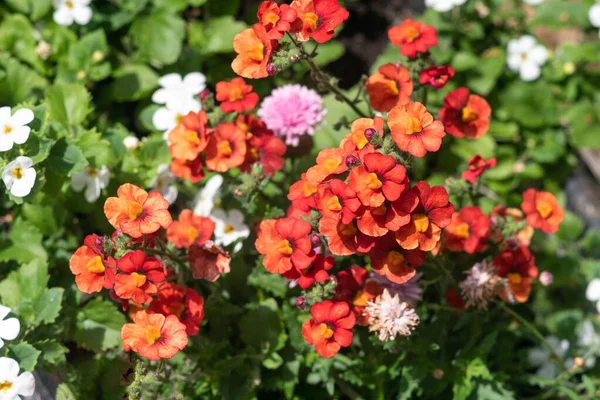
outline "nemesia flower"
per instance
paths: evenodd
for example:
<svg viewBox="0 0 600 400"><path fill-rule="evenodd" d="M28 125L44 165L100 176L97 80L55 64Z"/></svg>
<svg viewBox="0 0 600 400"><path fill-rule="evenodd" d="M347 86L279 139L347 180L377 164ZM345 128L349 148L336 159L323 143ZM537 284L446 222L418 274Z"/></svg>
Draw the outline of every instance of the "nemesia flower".
<svg viewBox="0 0 600 400"><path fill-rule="evenodd" d="M263 265L270 273L283 274L294 268L299 271L308 268L314 260L315 256L310 240L308 236L312 230L311 226L308 222L295 218L282 218L277 220L273 219L261 221L257 233L257 239L255 243L255 247L259 253L265 256L263 259Z"/></svg>
<svg viewBox="0 0 600 400"><path fill-rule="evenodd" d="M464 4L467 0L425 0L425 6L439 12L445 12L449 11L455 7Z"/></svg>
<svg viewBox="0 0 600 400"><path fill-rule="evenodd" d="M67 26L71 26L74 22L79 25L87 25L92 17L92 11L89 5L92 0L55 0L55 10L53 14L53 21L60 25Z"/></svg>
<svg viewBox="0 0 600 400"><path fill-rule="evenodd" d="M510 249L504 251L493 260L499 276L507 279L507 285L500 293L500 297L506 301L514 299L517 302L522 303L527 301L531 291L532 279L538 277L538 270L535 264L535 259L527 247L520 247L514 250Z"/></svg>
<svg viewBox="0 0 600 400"><path fill-rule="evenodd" d="M259 6L257 14L257 17L259 21L265 28L267 32L266 37L267 39L280 40L283 38L285 32L289 32L292 27L292 23L297 19L297 11L288 4L279 5L273 1L263 1Z"/></svg>
<svg viewBox="0 0 600 400"><path fill-rule="evenodd" d="M428 85L437 89L443 88L452 77L454 76L455 72L451 66L431 66L421 72L419 79L419 83L423 85Z"/></svg>
<svg viewBox="0 0 600 400"><path fill-rule="evenodd" d="M409 103L411 95L413 91L413 83L408 69L404 66L397 64L390 63L379 67L378 71L369 77L365 87L369 97L369 102L376 111L385 112L389 112L395 105L405 105Z"/></svg>
<svg viewBox="0 0 600 400"><path fill-rule="evenodd" d="M379 239L369 253L372 271L387 278L394 283L399 284L403 284L413 277L416 273L415 269L423 264L425 260L425 252L418 250L401 250L395 241L393 233L389 234Z"/></svg>
<svg viewBox="0 0 600 400"><path fill-rule="evenodd" d="M206 88L206 77L202 73L196 72L192 72L183 77L179 74L175 73L170 73L159 78L158 83L160 88L155 91L152 96L152 101L157 104L164 104L167 109L173 110L177 110L181 109L184 103L187 103ZM195 113L200 110L194 110Z"/></svg>
<svg viewBox="0 0 600 400"><path fill-rule="evenodd" d="M191 112L182 117L180 122L175 128L170 131L168 136L169 144L169 151L173 158L190 161L196 159L200 153L207 147L208 142L206 130L206 125L208 121L205 111L201 111L196 113Z"/></svg>
<svg viewBox="0 0 600 400"><path fill-rule="evenodd" d="M0 304L0 350L4 345L4 340L13 340L19 335L20 329L20 321L16 318L6 318L12 310L7 307Z"/></svg>
<svg viewBox="0 0 600 400"><path fill-rule="evenodd" d="M165 280L165 275L163 263L154 257L147 257L145 253L141 250L136 250L126 254L117 261L118 272L115 278L114 288L116 295L122 299L130 299L139 304L149 303L152 299L151 296L157 293L157 284Z"/></svg>
<svg viewBox="0 0 600 400"><path fill-rule="evenodd" d="M329 279L328 271L332 269L334 265L334 257L326 257L318 253L312 263L308 268L301 270L292 269L283 275L290 280L297 280L299 286L305 290L311 287L316 282L322 283Z"/></svg>
<svg viewBox="0 0 600 400"><path fill-rule="evenodd" d="M390 28L388 32L388 36L394 46L400 46L400 53L405 56L411 58L415 58L420 53L426 53L430 47L436 46L438 42L437 35L435 28L429 25L425 26L422 21L415 22L415 21L407 17L400 26Z"/></svg>
<svg viewBox="0 0 600 400"><path fill-rule="evenodd" d="M553 352L545 346L535 347L528 350L528 360L531 365L538 368L536 371L536 375L542 378L551 379L555 378L559 373L560 366L556 363L564 358L570 346L569 342L566 340L561 340L554 336L546 336L546 342L551 346L554 351ZM560 357L559 361L554 359L555 352Z"/></svg>
<svg viewBox="0 0 600 400"><path fill-rule="evenodd" d="M190 161L187 160L173 159L170 168L172 173L177 177L184 179L190 180L191 183L196 183L204 178L204 174L202 161L199 157L194 160Z"/></svg>
<svg viewBox="0 0 600 400"><path fill-rule="evenodd" d="M145 234L153 233L161 228L166 229L172 223L172 219L168 209L169 203L157 192L148 193L142 189L132 184L127 183L120 186L117 192L118 197L111 197L107 199L104 205L104 212L110 224L114 227L121 230L126 234L136 238L140 237Z"/></svg>
<svg viewBox="0 0 600 400"><path fill-rule="evenodd" d="M8 163L4 168L2 174L2 179L11 194L16 197L24 197L28 195L35 184L36 172L32 166L33 162L31 158L23 156L18 156L16 159Z"/></svg>
<svg viewBox="0 0 600 400"><path fill-rule="evenodd" d="M589 282L587 287L586 290L586 298L588 301L595 302L598 313L600 313L600 279L594 279Z"/></svg>
<svg viewBox="0 0 600 400"><path fill-rule="evenodd" d="M80 192L85 189L85 198L88 203L93 203L100 197L102 189L106 188L110 180L110 171L106 166L102 166L99 168L87 167L82 171L71 176L71 188L76 192Z"/></svg>
<svg viewBox="0 0 600 400"><path fill-rule="evenodd" d="M178 188L173 184L175 181L175 176L170 169L170 166L167 164L162 164L157 167L157 171L155 177L150 181L150 186L153 191L157 191L170 203L168 204L173 204L177 198L178 194Z"/></svg>
<svg viewBox="0 0 600 400"><path fill-rule="evenodd" d="M195 198L195 206L193 212L195 215L199 215L207 218L211 213L214 207L215 199L218 195L223 182L223 177L219 174L215 174L204 183L204 187L200 190Z"/></svg>
<svg viewBox="0 0 600 400"><path fill-rule="evenodd" d="M151 313L143 310L136 313L133 318L134 322L123 325L121 332L121 338L123 343L123 347L126 352L132 350L141 356L153 361L165 358L170 359L178 352L186 347L188 343L188 337L186 333L186 326L180 322L176 315L171 315L165 316L159 313Z"/></svg>
<svg viewBox="0 0 600 400"><path fill-rule="evenodd" d="M297 40L303 42L312 38L317 42L322 44L330 40L334 34L334 30L346 20L349 16L348 11L340 6L338 0L295 0L291 3L291 7L297 12L297 19L292 26L292 30L296 35Z"/></svg>
<svg viewBox="0 0 600 400"><path fill-rule="evenodd" d="M244 222L244 215L240 210L234 209L227 211L220 209L216 209L210 214L210 218L214 221L215 225L214 236L215 234L215 245L228 246L240 239L244 239L248 237L250 233L250 229ZM243 242L239 242L234 248L234 252L239 251L242 247Z"/></svg>
<svg viewBox="0 0 600 400"><path fill-rule="evenodd" d="M33 121L34 117L33 110L26 108L22 108L16 111L11 115L11 107L0 107L0 152L9 150L13 148L14 144L24 144L28 139L31 129L31 128L26 125Z"/></svg>
<svg viewBox="0 0 600 400"><path fill-rule="evenodd" d="M259 100L258 94L252 91L252 86L246 84L243 78L238 77L231 79L231 82L222 81L217 83L216 88L216 100L221 102L220 107L223 112L228 113L235 112L240 113L251 110L255 108Z"/></svg>
<svg viewBox="0 0 600 400"><path fill-rule="evenodd" d="M215 224L210 218L194 215L192 211L188 209L184 209L180 214L177 221L175 221L167 228L167 237L168 241L174 244L178 248L187 248L194 244L201 245L207 242L212 236L215 229Z"/></svg>
<svg viewBox="0 0 600 400"><path fill-rule="evenodd" d="M0 399L5 400L18 400L22 398L20 396L28 397L33 395L35 391L35 378L31 372L25 372L19 374L20 367L17 361L11 358L5 357L0 357Z"/></svg>
<svg viewBox="0 0 600 400"><path fill-rule="evenodd" d="M232 69L235 73L245 78L254 79L264 78L268 76L267 65L271 57L273 50L277 49L278 45L276 40L267 39L267 30L262 24L258 23L249 28L244 30L235 36L233 42L234 51L238 54L231 64Z"/></svg>
<svg viewBox="0 0 600 400"><path fill-rule="evenodd" d="M333 299L335 301L343 301L348 303L356 317L356 323L361 326L368 326L368 314L364 311L368 301L372 300L377 296L381 294L383 289L376 282L372 281L366 282L369 275L366 269L356 266L351 266L350 268L340 271L335 277L337 282L336 293Z"/></svg>
<svg viewBox="0 0 600 400"><path fill-rule="evenodd" d="M322 99L315 91L299 84L289 84L273 90L270 95L263 99L257 114L265 123L268 129L273 131L276 136L285 140L286 145L298 146L300 138L305 135L314 135L315 131L324 121L324 117L328 110L323 108Z"/></svg>
<svg viewBox="0 0 600 400"><path fill-rule="evenodd" d="M191 112L194 113L198 113L201 109L201 103L191 97L185 101L182 101L170 107L160 107L153 113L152 122L156 129L163 132L163 138L166 140L170 140L169 135L172 129L178 126L182 119Z"/></svg>
<svg viewBox="0 0 600 400"><path fill-rule="evenodd" d="M300 180L291 185L287 197L292 203L292 207L307 212L311 209L317 209L316 194L318 190L317 186L309 181L306 173L302 173Z"/></svg>
<svg viewBox="0 0 600 400"><path fill-rule="evenodd" d="M487 169L492 168L496 166L496 158L492 158L486 161L479 155L475 155L469 160L468 165L468 169L462 173L462 178L471 183L475 183L478 177L484 173Z"/></svg>
<svg viewBox="0 0 600 400"><path fill-rule="evenodd" d="M330 177L330 175L337 175L346 171L348 168L345 162L345 157L343 149L337 148L328 148L320 151L316 158L316 165L308 169L306 173L306 178L311 184L316 186Z"/></svg>
<svg viewBox="0 0 600 400"><path fill-rule="evenodd" d="M356 213L361 206L361 203L357 196L356 192L350 188L342 181L338 179L332 179L319 195L319 209L323 215L340 216L343 223L349 223L356 217Z"/></svg>
<svg viewBox="0 0 600 400"><path fill-rule="evenodd" d="M329 358L338 353L341 348L350 346L353 336L352 329L357 321L347 302L334 302L327 300L322 302L314 304L311 308L312 319L305 321L302 326L302 335L307 343L314 346L318 354L325 358Z"/></svg>
<svg viewBox="0 0 600 400"><path fill-rule="evenodd" d="M188 252L188 258L194 279L205 279L211 282L216 281L222 273L230 273L230 264L231 258L228 252L223 251L220 247L215 245L211 240L200 246L196 245L192 245Z"/></svg>
<svg viewBox="0 0 600 400"><path fill-rule="evenodd" d="M401 301L398 295L391 296L387 289L384 289L383 293L374 300L367 303L366 311L369 315L369 332L377 332L379 340L383 341L394 340L397 335L406 336L410 336L419 324L420 320L416 312L407 302Z"/></svg>
<svg viewBox="0 0 600 400"><path fill-rule="evenodd" d="M360 161L363 159L365 155L375 151L365 134L369 129L373 129L376 132L369 132L384 137L384 120L380 117L376 117L374 118L359 118L352 122L351 127L351 133L346 136L340 143L340 147L346 151L348 148L352 148L352 150L356 150L356 154ZM348 142L352 142L352 146L347 145Z"/></svg>
<svg viewBox="0 0 600 400"><path fill-rule="evenodd" d="M507 63L510 69L515 72L519 72L521 79L525 81L535 81L541 74L541 68L545 63L547 59L547 50L543 45L537 44L535 37L528 35L524 35L517 39L509 41L507 49Z"/></svg>
<svg viewBox="0 0 600 400"><path fill-rule="evenodd" d="M250 166L256 162L262 165L264 174L273 174L283 168L285 161L284 156L287 150L285 143L279 138L275 136L273 132L266 129L259 133L252 133L250 139L247 138L247 143L249 147L244 164L240 168L244 171L250 170Z"/></svg>
<svg viewBox="0 0 600 400"><path fill-rule="evenodd" d="M84 245L78 248L71 257L69 262L70 270L75 276L75 281L79 290L85 293L91 293L100 292L102 288L111 289L114 284L116 269L116 265L115 260L111 257L105 257L102 249L98 247L97 242L101 238L97 235L91 234L84 239Z"/></svg>
<svg viewBox="0 0 600 400"><path fill-rule="evenodd" d="M329 250L332 254L337 256L350 255L357 253L366 253L371 250L375 243L374 239L364 234L358 229L355 220L348 224L344 224L338 217L324 216L319 220L319 232L327 238L327 243Z"/></svg>
<svg viewBox="0 0 600 400"><path fill-rule="evenodd" d="M195 290L178 285L174 283L166 282L159 287L156 300L152 301L147 310L155 313L159 313L165 316L174 315L186 326L186 335L193 336L199 334L199 327L204 318L204 299Z"/></svg>
<svg viewBox="0 0 600 400"><path fill-rule="evenodd" d="M491 224L489 218L483 213L479 207L474 206L472 207L464 207L457 212L452 213L452 220L451 224L447 226L444 232L444 245L451 251L458 252L463 251L472 254L476 252L484 251L487 247L486 241L491 236Z"/></svg>
<svg viewBox="0 0 600 400"><path fill-rule="evenodd" d="M387 289L391 296L398 295L401 300L406 302L413 306L422 301L423 297L423 289L419 285L419 281L423 274L419 272L415 273L415 275L407 281L401 284L397 284L391 281L384 276L371 272L369 275L369 279L366 283L376 283L382 290Z"/></svg>
<svg viewBox="0 0 600 400"><path fill-rule="evenodd" d="M497 227L498 219L501 218L505 220L509 217L516 222L523 220L524 216L523 212L521 210L514 208L507 208L501 205L497 205L490 213L490 218L495 229ZM520 246L528 247L531 241L531 239L534 233L534 229L530 226L526 226L515 234L515 238ZM504 239L501 232L496 229L492 236L493 240L500 242Z"/></svg>
<svg viewBox="0 0 600 400"><path fill-rule="evenodd" d="M446 132L451 135L457 137L466 137L470 139L476 139L483 136L488 132L490 123L491 109L486 100L481 96L470 94L469 90L462 87L448 93L444 100L444 107L440 110L439 115L444 125Z"/></svg>
<svg viewBox="0 0 600 400"><path fill-rule="evenodd" d="M564 218L564 210L558 203L556 198L551 192L539 192L532 188L523 193L523 201L520 207L526 215L526 219L529 226L541 230L546 233L553 233L557 232Z"/></svg>
<svg viewBox="0 0 600 400"><path fill-rule="evenodd" d="M416 157L423 157L428 152L433 152L438 151L441 146L442 139L446 134L442 122L438 121L434 121L433 116L426 110L425 106L418 102L412 102L404 106L397 106L392 109L388 115L388 119L387 123L390 128L392 137L394 141L398 146L400 150L405 151Z"/></svg>
<svg viewBox="0 0 600 400"><path fill-rule="evenodd" d="M245 138L245 133L235 125L231 123L220 123L217 127L213 135L211 135L206 151L206 165L210 170L220 172L225 172L233 168L240 166L244 161L246 155L247 149Z"/></svg>
<svg viewBox="0 0 600 400"><path fill-rule="evenodd" d="M467 277L462 281L458 283L461 290L462 297L466 300L466 307L474 306L475 308L487 310L488 303L495 297L503 283L503 279L497 275L496 269L492 263L485 260L475 264L469 269L465 273Z"/></svg>

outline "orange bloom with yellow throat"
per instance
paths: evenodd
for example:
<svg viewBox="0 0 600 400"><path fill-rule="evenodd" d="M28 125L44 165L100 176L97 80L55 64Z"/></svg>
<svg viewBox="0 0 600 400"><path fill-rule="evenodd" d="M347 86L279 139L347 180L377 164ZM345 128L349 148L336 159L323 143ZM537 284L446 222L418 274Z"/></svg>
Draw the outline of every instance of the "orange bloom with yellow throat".
<svg viewBox="0 0 600 400"><path fill-rule="evenodd" d="M395 105L405 105L409 103L411 95L413 91L413 82L410 76L409 70L405 66L389 63L380 67L377 72L369 77L366 83L366 90L369 96L369 101L372 107L377 111L384 112L389 112Z"/></svg>
<svg viewBox="0 0 600 400"><path fill-rule="evenodd" d="M418 102L412 102L404 106L395 106L389 113L387 123L391 130L391 134L394 141L401 150L407 152L416 157L423 157L429 152L433 152L438 151L441 146L442 138L446 135L443 124L439 121L435 121L432 115L428 112L424 105Z"/></svg>
<svg viewBox="0 0 600 400"><path fill-rule="evenodd" d="M180 214L178 220L173 222L167 231L167 240L179 248L185 248L189 247L193 244L201 245L207 242L212 236L215 228L215 224L211 219L193 214L192 210L184 209Z"/></svg>
<svg viewBox="0 0 600 400"><path fill-rule="evenodd" d="M556 198L551 192L539 192L532 188L526 191L523 195L523 201L520 207L526 215L526 219L529 226L541 230L546 233L553 233L557 232L564 218L564 210L558 203Z"/></svg>
<svg viewBox="0 0 600 400"><path fill-rule="evenodd" d="M277 47L279 43L275 40L266 39L267 32L265 27L261 24L257 22L252 28L246 29L234 37L233 43L233 47L237 55L231 65L232 68L235 73L245 78L254 79L264 78L268 76L267 67L272 53Z"/></svg>
<svg viewBox="0 0 600 400"><path fill-rule="evenodd" d="M218 172L225 172L233 168L238 167L244 163L247 150L246 137L246 133L232 123L223 123L218 125L213 135L211 135L206 151L206 165L210 170Z"/></svg>

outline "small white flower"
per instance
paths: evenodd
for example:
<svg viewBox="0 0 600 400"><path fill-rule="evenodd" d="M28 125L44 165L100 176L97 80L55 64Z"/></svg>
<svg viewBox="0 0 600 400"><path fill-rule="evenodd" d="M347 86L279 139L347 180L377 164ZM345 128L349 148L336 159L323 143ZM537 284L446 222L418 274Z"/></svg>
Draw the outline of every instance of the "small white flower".
<svg viewBox="0 0 600 400"><path fill-rule="evenodd" d="M597 28L600 28L600 3L595 3L590 9L588 14L591 25Z"/></svg>
<svg viewBox="0 0 600 400"><path fill-rule="evenodd" d="M35 391L35 378L31 372L25 372L19 375L19 365L17 361L11 358L5 357L0 357L0 400L19 400L21 396L32 396Z"/></svg>
<svg viewBox="0 0 600 400"><path fill-rule="evenodd" d="M168 109L177 109L182 108L183 104L197 95L206 88L206 78L201 72L188 73L182 80L181 74L171 73L159 78L158 83L162 87L155 91L152 97L152 101L158 104L165 104Z"/></svg>
<svg viewBox="0 0 600 400"><path fill-rule="evenodd" d="M419 317L414 309L408 303L401 300L397 294L392 297L386 288L382 294L376 297L375 301L367 303L365 311L369 316L368 320L369 330L378 332L378 338L382 341L394 340L397 335L406 336L410 336L412 332L420 322Z"/></svg>
<svg viewBox="0 0 600 400"><path fill-rule="evenodd" d="M198 194L195 200L196 203L193 212L197 215L205 217L208 217L211 213L214 207L215 198L217 197L221 187L223 183L223 176L217 174L212 177L205 183L204 187Z"/></svg>
<svg viewBox="0 0 600 400"><path fill-rule="evenodd" d="M89 5L92 0L55 0L55 11L53 15L53 19L58 25L69 26L74 23L81 25L86 25L92 19L92 11Z"/></svg>
<svg viewBox="0 0 600 400"><path fill-rule="evenodd" d="M553 354L546 346L529 349L528 354L528 358L529 362L532 366L537 367L536 375L543 378L552 379L558 375L558 366L555 362L559 360L553 360ZM569 342L566 340L560 340L554 336L550 336L546 338L546 340L554 350L558 356L562 359L569 349Z"/></svg>
<svg viewBox="0 0 600 400"><path fill-rule="evenodd" d="M14 340L18 335L20 331L20 321L16 318L11 318L5 319L12 310L6 306L0 305L0 350L4 345L4 340Z"/></svg>
<svg viewBox="0 0 600 400"><path fill-rule="evenodd" d="M541 75L541 66L544 65L547 59L547 51L545 47L537 43L535 38L529 35L525 35L518 39L511 40L508 44L507 50L508 54L507 59L507 63L510 69L519 73L521 78L525 81L534 81Z"/></svg>
<svg viewBox="0 0 600 400"><path fill-rule="evenodd" d="M11 116L11 107L0 107L0 151L7 151L13 148L14 143L19 144L24 144L27 140L31 130L27 125L35 118L32 110L25 108L19 109Z"/></svg>
<svg viewBox="0 0 600 400"><path fill-rule="evenodd" d="M178 191L177 187L171 184L176 180L175 175L171 172L169 164L160 164L157 169L157 174L150 183L152 190L160 192L163 196L170 204L174 203L178 195Z"/></svg>
<svg viewBox="0 0 600 400"><path fill-rule="evenodd" d="M163 138L167 141L169 132L179 124L182 118L190 112L197 112L201 110L201 106L200 102L192 98L188 98L185 102L181 102L172 107L161 107L154 112L152 119L153 124L155 128L163 132Z"/></svg>
<svg viewBox="0 0 600 400"><path fill-rule="evenodd" d="M85 187L85 198L88 203L93 203L100 197L102 189L107 188L110 178L110 171L105 165L99 168L88 167L76 174L72 175L71 182L71 188L76 192L81 192Z"/></svg>
<svg viewBox="0 0 600 400"><path fill-rule="evenodd" d="M35 51L36 54L43 60L47 60L50 56L52 54L52 50L51 45L43 40L40 40L37 45Z"/></svg>
<svg viewBox="0 0 600 400"><path fill-rule="evenodd" d="M234 209L227 212L221 209L215 209L209 217L215 222L215 228L214 232L215 238L215 244L223 246L227 246L240 239L249 237L250 232L249 227L244 224L244 216L241 211ZM235 252L239 251L242 246L242 241L235 246L234 251Z"/></svg>
<svg viewBox="0 0 600 400"><path fill-rule="evenodd" d="M540 4L545 0L522 0L526 3L530 5L535 6Z"/></svg>
<svg viewBox="0 0 600 400"><path fill-rule="evenodd" d="M128 152L133 152L138 148L140 143L139 139L135 136L131 136L124 137L123 143Z"/></svg>
<svg viewBox="0 0 600 400"><path fill-rule="evenodd" d="M34 168L32 168L33 162L31 158L23 156L19 156L7 165L2 172L2 179L13 196L20 197L24 197L28 195L35 183L36 176L36 172Z"/></svg>
<svg viewBox="0 0 600 400"><path fill-rule="evenodd" d="M596 307L599 313L600 313L600 279L593 279L588 285L586 291L586 299L589 301L594 302L596 303Z"/></svg>
<svg viewBox="0 0 600 400"><path fill-rule="evenodd" d="M449 11L455 7L463 4L468 0L425 0L425 6L439 12L445 12Z"/></svg>

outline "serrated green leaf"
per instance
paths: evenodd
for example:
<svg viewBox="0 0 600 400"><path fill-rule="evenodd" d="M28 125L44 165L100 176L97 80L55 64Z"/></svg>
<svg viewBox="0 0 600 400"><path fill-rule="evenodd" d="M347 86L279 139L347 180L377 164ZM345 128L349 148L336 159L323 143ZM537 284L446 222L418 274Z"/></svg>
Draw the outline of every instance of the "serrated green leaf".
<svg viewBox="0 0 600 400"><path fill-rule="evenodd" d="M72 174L80 171L89 164L85 156L79 147L71 141L65 138L61 138L55 143L50 152L48 159L48 167L61 176L68 177Z"/></svg>
<svg viewBox="0 0 600 400"><path fill-rule="evenodd" d="M138 49L139 57L155 65L166 65L174 63L179 57L182 49L182 42L185 35L185 29L184 22L179 16L172 14L166 10L162 9L148 16L139 18L135 20L130 29L130 33L134 43Z"/></svg>
<svg viewBox="0 0 600 400"><path fill-rule="evenodd" d="M52 323L55 321L58 316L61 309L62 298L64 292L64 288L52 288L50 289L45 289L42 295L38 297L34 304L33 308L36 316L35 324Z"/></svg>
<svg viewBox="0 0 600 400"><path fill-rule="evenodd" d="M49 88L46 92L46 100L50 116L53 120L57 121L66 126L77 126L81 125L91 110L90 107L91 96L84 86L77 84L60 84Z"/></svg>
<svg viewBox="0 0 600 400"><path fill-rule="evenodd" d="M26 342L21 342L17 344L10 344L10 351L14 356L15 359L19 362L19 366L21 370L29 371L33 371L37 363L37 361L41 353L42 352Z"/></svg>
<svg viewBox="0 0 600 400"><path fill-rule="evenodd" d="M100 352L121 345L120 331L122 327L126 322L124 315L120 313L114 303L104 301L100 298L95 298L79 311L77 317L77 325L75 335L75 339L79 345L94 351Z"/></svg>
<svg viewBox="0 0 600 400"><path fill-rule="evenodd" d="M154 89L158 86L158 75L150 68L141 64L134 64L132 65L125 65L114 72L113 76L114 80L109 87L109 94L112 99L119 102L125 102L139 100L149 96Z"/></svg>
<svg viewBox="0 0 600 400"><path fill-rule="evenodd" d="M44 261L47 259L47 254L42 244L42 235L39 230L32 224L23 220L19 219L13 225L10 233L8 237L8 242L0 247L0 260L13 260L21 263L25 263L37 259Z"/></svg>
<svg viewBox="0 0 600 400"><path fill-rule="evenodd" d="M66 361L65 355L69 350L64 346L52 339L48 339L43 341L35 343L35 347L41 351L41 361L47 364L54 366L62 364Z"/></svg>

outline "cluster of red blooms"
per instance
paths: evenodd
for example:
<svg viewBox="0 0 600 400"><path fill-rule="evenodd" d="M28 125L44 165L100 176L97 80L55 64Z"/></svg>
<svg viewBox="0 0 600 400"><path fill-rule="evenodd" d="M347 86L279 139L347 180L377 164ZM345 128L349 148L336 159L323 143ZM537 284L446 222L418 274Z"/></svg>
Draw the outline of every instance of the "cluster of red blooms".
<svg viewBox="0 0 600 400"><path fill-rule="evenodd" d="M124 324L121 334L125 351L132 350L151 360L170 358L187 345L188 337L199 334L199 326L204 318L204 298L194 290L172 282L173 269L163 263L166 241L182 251L181 258L186 257L195 278L215 281L221 273L229 272L229 255L210 241L216 226L212 220L192 214L191 210L182 210L178 221L173 221L168 208L169 204L159 192L147 192L133 184L124 184L118 188L118 197L107 198L103 208L109 222L116 230L111 237L102 237L95 234L88 235L70 259L70 267L79 290L88 294L109 290L110 297L123 303L123 310L130 309L129 314L135 323Z"/></svg>
<svg viewBox="0 0 600 400"><path fill-rule="evenodd" d="M252 86L246 84L244 79L237 77L228 82L219 82L216 87L216 99L221 102L220 107L223 112L238 114L233 122L222 122L211 128L204 110L197 113L191 112L182 118L179 124L169 132L169 151L173 158L171 170L175 176L190 180L193 184L204 178L204 168L210 171L225 172L236 167L247 172L254 163L261 163L265 174L272 174L283 167L286 144L266 127L265 123L253 114L242 114L255 108L259 99L258 95L252 91Z"/></svg>
<svg viewBox="0 0 600 400"><path fill-rule="evenodd" d="M348 18L349 12L340 6L338 0L293 0L291 4L278 5L275 1L264 1L260 4L257 15L258 23L236 35L233 42L233 46L237 56L232 63L232 69L242 77L255 79L264 78L278 71L270 62L274 52L278 50L280 41L286 33L293 36L297 42L305 42L312 39L319 43L324 43L330 40L334 34L334 30Z"/></svg>

